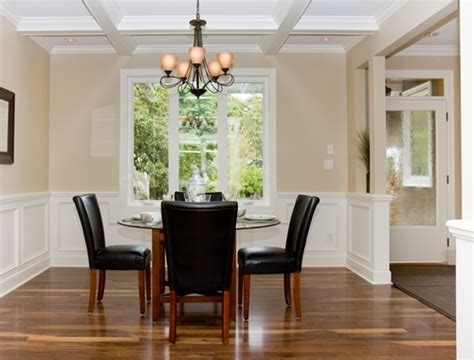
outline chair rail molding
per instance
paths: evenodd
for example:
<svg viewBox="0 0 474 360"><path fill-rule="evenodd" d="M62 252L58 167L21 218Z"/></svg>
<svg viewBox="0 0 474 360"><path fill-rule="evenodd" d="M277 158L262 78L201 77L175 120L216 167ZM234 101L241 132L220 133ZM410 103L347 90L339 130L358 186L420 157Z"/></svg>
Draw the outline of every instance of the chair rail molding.
<svg viewBox="0 0 474 360"><path fill-rule="evenodd" d="M87 191L39 193L0 197L0 243L2 250L0 257L0 295L7 293L51 266L60 267L87 267L88 263L85 243L78 215L72 200L72 196L88 192ZM346 267L372 284L389 284L391 279L389 268L389 202L392 197L385 195L355 194L340 192L329 192L315 193L301 192L310 195L317 196L321 199L308 235L303 263L304 267L326 267L333 266ZM276 194L272 209L253 207L247 211L257 214L272 211L282 222L279 226L253 230L238 231L237 235L238 247L255 245L268 246L284 246L290 218L298 193L281 192ZM95 192L98 198L104 225L104 229L108 244L140 244L151 247L151 231L144 229L130 229L117 224L118 220L131 215L121 201L119 192ZM143 206L134 208L135 213L159 210L159 206Z"/></svg>
<svg viewBox="0 0 474 360"><path fill-rule="evenodd" d="M49 193L45 192L9 195L0 197L0 298L50 267L49 253Z"/></svg>
<svg viewBox="0 0 474 360"><path fill-rule="evenodd" d="M391 284L391 274L389 268L389 252L390 248L389 227L389 204L392 198L392 195L360 194L347 194L347 268L354 272L368 281L373 284Z"/></svg>

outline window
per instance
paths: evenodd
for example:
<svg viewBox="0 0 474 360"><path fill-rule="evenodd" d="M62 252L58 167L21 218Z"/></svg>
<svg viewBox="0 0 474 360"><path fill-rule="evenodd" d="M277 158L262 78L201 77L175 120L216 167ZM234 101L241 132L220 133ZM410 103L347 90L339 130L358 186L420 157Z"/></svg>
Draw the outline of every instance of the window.
<svg viewBox="0 0 474 360"><path fill-rule="evenodd" d="M179 95L174 89L166 90L159 86L159 72L155 70L121 70L121 93L122 103L121 118L123 131L121 136L122 152L121 158L122 192L127 194L127 202L130 206L157 202L177 190L184 190L195 165L199 168L202 176L207 180L208 191L222 191L231 198L242 201L248 205L269 205L271 196L274 191L275 167L274 150L274 106L275 88L274 71L266 69L234 71L235 83L221 94L207 92L198 100L192 95Z"/></svg>

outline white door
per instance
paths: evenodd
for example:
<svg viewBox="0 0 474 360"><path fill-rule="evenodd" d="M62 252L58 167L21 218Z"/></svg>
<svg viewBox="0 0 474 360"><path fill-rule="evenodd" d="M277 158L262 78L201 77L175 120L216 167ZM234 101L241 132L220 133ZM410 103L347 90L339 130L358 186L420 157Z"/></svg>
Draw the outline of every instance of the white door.
<svg viewBox="0 0 474 360"><path fill-rule="evenodd" d="M446 104L444 100L412 99L387 99L386 106L387 144L386 154L387 160L386 176L387 182L387 192L394 196L390 209L390 261L395 262L446 262L448 249L446 224L448 213L447 143Z"/></svg>

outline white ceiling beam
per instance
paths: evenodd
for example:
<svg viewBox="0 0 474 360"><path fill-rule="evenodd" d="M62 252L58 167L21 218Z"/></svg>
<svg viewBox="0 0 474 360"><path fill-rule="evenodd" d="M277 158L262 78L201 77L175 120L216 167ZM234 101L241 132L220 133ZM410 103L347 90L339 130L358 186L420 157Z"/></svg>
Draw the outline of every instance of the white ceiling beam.
<svg viewBox="0 0 474 360"><path fill-rule="evenodd" d="M30 17L22 18L18 21L17 30L21 35L34 36L54 36L63 35L67 36L76 35L94 35L103 34L103 31L92 17L84 17Z"/></svg>
<svg viewBox="0 0 474 360"><path fill-rule="evenodd" d="M102 0L81 0L97 23L100 26L112 45L119 55L127 56L132 55L136 47L135 41L130 37L122 35L117 29L117 25L121 20L122 17L118 8L116 7L114 2L110 0L106 1Z"/></svg>
<svg viewBox="0 0 474 360"><path fill-rule="evenodd" d="M267 55L277 54L286 41L289 36L311 2L311 0L291 0L285 14L280 9L278 16L281 20L278 28L275 34L270 36L265 37L261 45L262 52Z"/></svg>
<svg viewBox="0 0 474 360"><path fill-rule="evenodd" d="M203 34L226 33L238 32L239 34L244 33L272 33L278 28L277 24L272 16L259 15L257 16L253 15L236 17L232 15L223 15L219 16L208 16L202 17L207 21L207 25L203 29ZM183 16L170 16L148 15L146 16L127 16L123 17L119 24L118 28L121 33L146 35L150 34L165 33L173 32L178 34L187 33L192 33L192 28L189 24L189 19L184 19Z"/></svg>
<svg viewBox="0 0 474 360"><path fill-rule="evenodd" d="M379 30L379 25L374 17L370 16L303 16L294 28L292 32L296 33L317 32L329 34L363 35L373 34Z"/></svg>

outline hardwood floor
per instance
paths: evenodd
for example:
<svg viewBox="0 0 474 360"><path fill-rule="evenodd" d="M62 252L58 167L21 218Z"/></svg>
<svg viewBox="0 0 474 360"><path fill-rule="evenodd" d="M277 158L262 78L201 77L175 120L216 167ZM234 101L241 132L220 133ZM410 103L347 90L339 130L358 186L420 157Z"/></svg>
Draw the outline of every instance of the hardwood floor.
<svg viewBox="0 0 474 360"><path fill-rule="evenodd" d="M146 315L141 317L138 310L138 296L136 272L109 272L103 302L97 305L92 315L88 315L88 268L52 268L0 300L0 359L190 359L281 359L285 358L312 359L455 359L455 323L449 319L391 286L372 286L347 270L340 268L303 269L301 282L302 320L298 322L291 308L286 308L282 276L253 276L249 322L242 321L242 308L238 308L238 321L230 333L230 346L221 345L220 306L209 304L186 304L179 309L176 345L168 344L168 306L165 307L163 320L155 324L151 323L151 305L147 304Z"/></svg>

